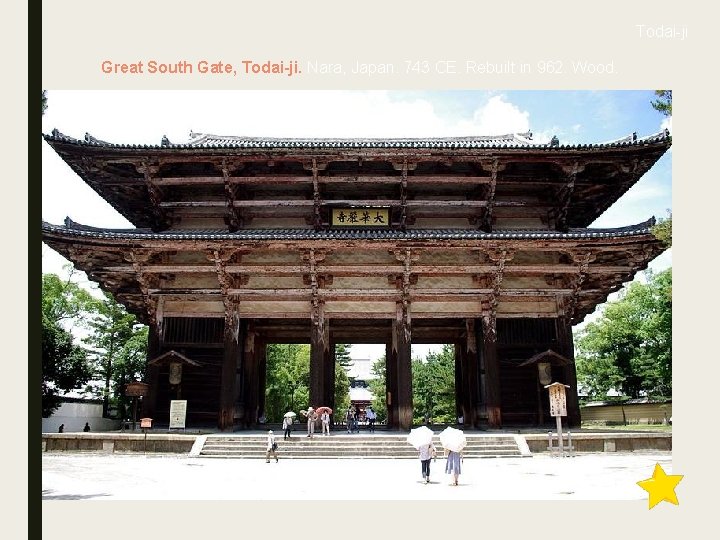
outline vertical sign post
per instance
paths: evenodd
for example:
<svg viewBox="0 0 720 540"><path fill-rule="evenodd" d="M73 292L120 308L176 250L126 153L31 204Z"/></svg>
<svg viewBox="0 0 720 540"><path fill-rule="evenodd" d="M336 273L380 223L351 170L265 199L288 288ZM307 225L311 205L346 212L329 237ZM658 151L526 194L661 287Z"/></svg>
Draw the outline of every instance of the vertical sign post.
<svg viewBox="0 0 720 540"><path fill-rule="evenodd" d="M141 428L143 429L144 435L144 453L146 453L147 435L147 429L152 427L152 418L141 418Z"/></svg>
<svg viewBox="0 0 720 540"><path fill-rule="evenodd" d="M558 438L558 451L560 455L563 455L563 451L562 416L567 416L566 395L566 388L570 388L570 386L557 382L545 386L549 391L550 413L556 419Z"/></svg>

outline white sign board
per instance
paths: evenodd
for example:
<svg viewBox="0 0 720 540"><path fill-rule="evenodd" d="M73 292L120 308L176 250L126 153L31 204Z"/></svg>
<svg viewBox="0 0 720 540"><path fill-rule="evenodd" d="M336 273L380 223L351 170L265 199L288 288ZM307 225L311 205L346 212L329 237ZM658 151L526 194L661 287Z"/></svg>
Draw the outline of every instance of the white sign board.
<svg viewBox="0 0 720 540"><path fill-rule="evenodd" d="M185 428L187 405L187 400L171 400L170 405L170 414L169 427L170 429L177 428Z"/></svg>
<svg viewBox="0 0 720 540"><path fill-rule="evenodd" d="M550 415L554 417L563 416L567 416L566 399L566 395L565 386L561 384L554 384L549 386Z"/></svg>

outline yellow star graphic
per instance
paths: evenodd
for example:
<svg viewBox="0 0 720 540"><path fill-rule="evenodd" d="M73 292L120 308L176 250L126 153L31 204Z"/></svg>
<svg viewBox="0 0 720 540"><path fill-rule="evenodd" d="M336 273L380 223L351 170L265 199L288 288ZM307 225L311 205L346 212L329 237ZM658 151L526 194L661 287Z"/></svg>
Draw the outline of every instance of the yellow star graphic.
<svg viewBox="0 0 720 540"><path fill-rule="evenodd" d="M673 504L678 505L679 504L674 490L677 485L682 479L684 475L667 475L658 462L651 478L637 482L638 485L649 493L649 509L653 508L655 505L664 500Z"/></svg>

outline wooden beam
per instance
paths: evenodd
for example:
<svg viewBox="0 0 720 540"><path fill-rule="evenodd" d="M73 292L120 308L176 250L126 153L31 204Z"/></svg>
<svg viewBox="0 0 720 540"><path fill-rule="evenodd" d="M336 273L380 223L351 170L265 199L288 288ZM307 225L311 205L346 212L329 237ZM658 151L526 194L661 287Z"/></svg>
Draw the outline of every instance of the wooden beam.
<svg viewBox="0 0 720 540"><path fill-rule="evenodd" d="M142 174L143 180L151 206L150 210L153 217L153 231L159 231L168 228L170 223L168 218L163 211L162 206L162 202L164 194L161 188L157 186L153 178L159 171L159 165L149 163L144 160L137 170Z"/></svg>
<svg viewBox="0 0 720 540"><path fill-rule="evenodd" d="M317 267L319 272L336 276L378 276L403 273L403 265L326 265L322 264ZM304 265L243 265L227 263L224 270L229 274L288 276L309 273L309 267ZM487 274L495 271L496 265L481 264L477 265L413 265L412 271L414 275L427 275L431 276L452 275ZM577 274L576 265L517 265L507 264L505 268L506 275ZM143 267L143 273L157 273L215 273L216 267L209 265L187 264L180 265L174 264L163 265L156 264L149 264ZM634 266L624 266L599 265L589 267L587 271L590 275L609 274L622 274L634 271ZM134 273L133 267L128 265L111 265L92 271L97 274L108 273Z"/></svg>

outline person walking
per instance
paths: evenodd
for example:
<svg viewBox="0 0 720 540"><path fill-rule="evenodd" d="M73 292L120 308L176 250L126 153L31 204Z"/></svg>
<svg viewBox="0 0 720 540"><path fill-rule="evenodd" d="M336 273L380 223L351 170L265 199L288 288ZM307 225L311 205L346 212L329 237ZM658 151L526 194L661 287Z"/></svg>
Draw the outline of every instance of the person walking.
<svg viewBox="0 0 720 540"><path fill-rule="evenodd" d="M371 406L368 406L368 407L365 414L368 422L368 428L370 433L374 433L375 429L374 428L374 424L377 417L376 413L373 410Z"/></svg>
<svg viewBox="0 0 720 540"><path fill-rule="evenodd" d="M431 440L430 444L423 445L418 448L419 456L421 463L422 476L426 483L430 482L430 460L436 458L436 448Z"/></svg>
<svg viewBox="0 0 720 540"><path fill-rule="evenodd" d="M320 418L321 418L322 426L322 432L324 436L329 436L330 428L330 416L328 412L327 411L323 411L323 412Z"/></svg>
<svg viewBox="0 0 720 540"><path fill-rule="evenodd" d="M278 462L277 448L278 448L273 431L269 430L268 432L266 450L266 463L270 463L270 455L272 454L275 459L276 463Z"/></svg>
<svg viewBox="0 0 720 540"><path fill-rule="evenodd" d="M352 433L352 431L354 427L354 408L351 406L349 406L346 412L346 425L348 434Z"/></svg>
<svg viewBox="0 0 720 540"><path fill-rule="evenodd" d="M64 431L64 424L60 424L58 431L58 433L63 433Z"/></svg>
<svg viewBox="0 0 720 540"><path fill-rule="evenodd" d="M357 433L359 433L359 417L360 415L359 410L357 406L355 406L353 410L353 430Z"/></svg>
<svg viewBox="0 0 720 540"><path fill-rule="evenodd" d="M458 486L458 478L461 473L462 453L460 452L456 452L451 450L445 449L445 454L447 459L446 464L445 470L446 474L453 474L453 485Z"/></svg>
<svg viewBox="0 0 720 540"><path fill-rule="evenodd" d="M314 431L315 427L315 423L318 417L313 407L308 407L307 414L307 437L313 438Z"/></svg>
<svg viewBox="0 0 720 540"><path fill-rule="evenodd" d="M284 431L284 440L290 439L291 437L291 431L293 422L293 418L290 416L285 416L283 419L282 428Z"/></svg>

